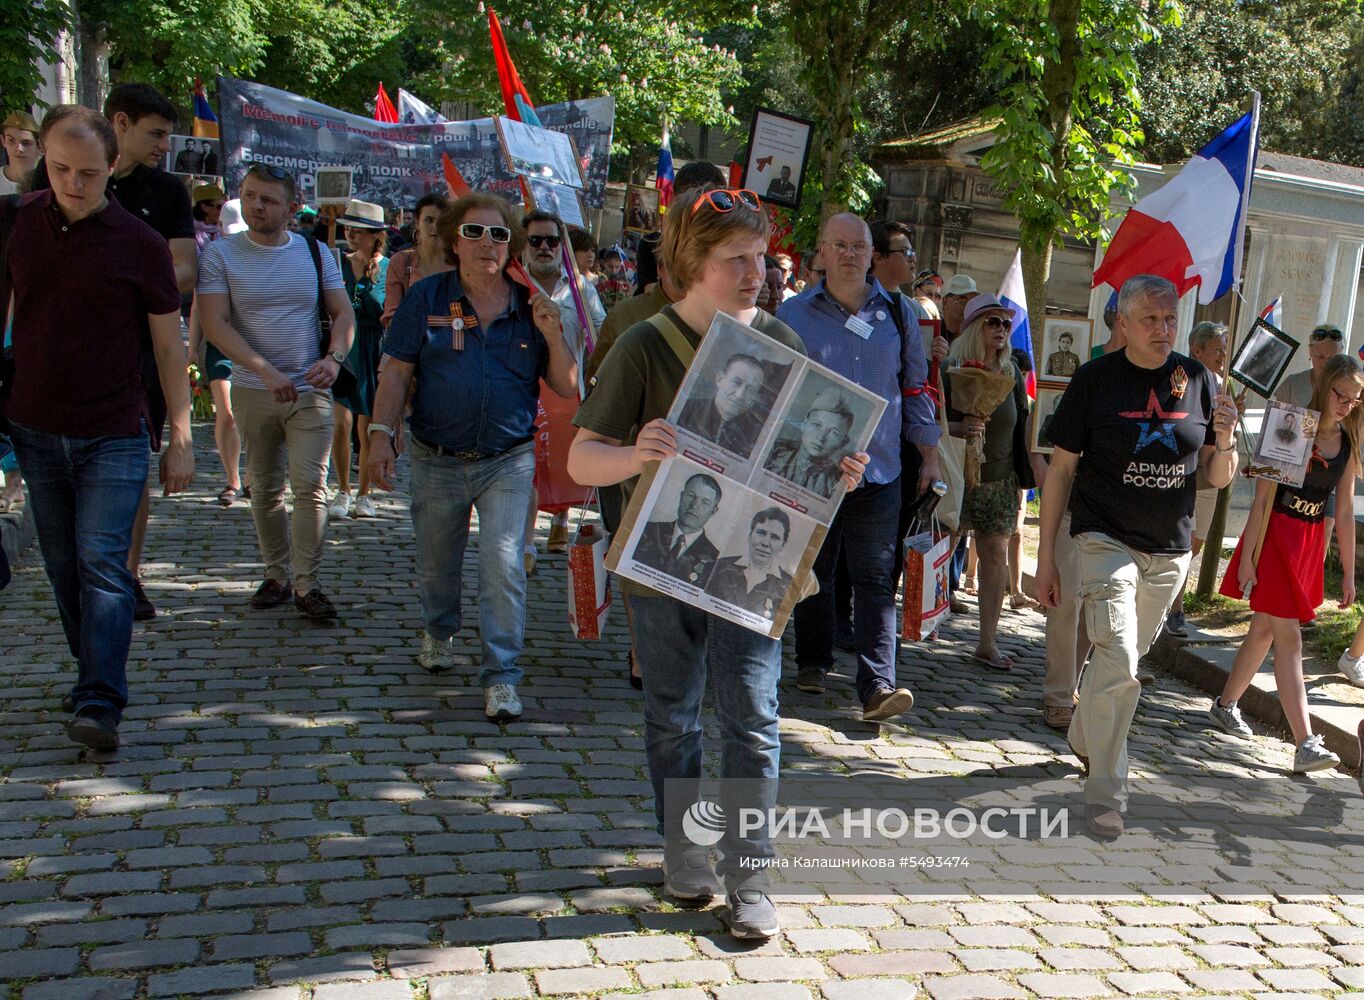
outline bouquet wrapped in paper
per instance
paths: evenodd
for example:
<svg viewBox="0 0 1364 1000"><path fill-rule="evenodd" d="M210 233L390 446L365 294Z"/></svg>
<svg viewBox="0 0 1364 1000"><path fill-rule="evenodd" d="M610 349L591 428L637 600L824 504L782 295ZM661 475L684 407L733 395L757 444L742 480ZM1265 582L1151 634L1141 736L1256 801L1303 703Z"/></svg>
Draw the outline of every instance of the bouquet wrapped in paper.
<svg viewBox="0 0 1364 1000"><path fill-rule="evenodd" d="M967 361L962 366L949 370L952 408L964 414L987 420L995 410L1013 392L1015 381L1011 374L990 368L979 362ZM980 468L984 460L984 434L968 440L965 452L965 485L969 488L979 485Z"/></svg>

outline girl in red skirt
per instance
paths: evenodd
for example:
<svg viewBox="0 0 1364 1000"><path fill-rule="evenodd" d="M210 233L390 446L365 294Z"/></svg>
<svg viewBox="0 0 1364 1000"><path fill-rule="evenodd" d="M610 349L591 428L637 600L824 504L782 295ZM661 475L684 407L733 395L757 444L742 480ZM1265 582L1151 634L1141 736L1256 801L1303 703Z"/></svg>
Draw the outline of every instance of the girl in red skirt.
<svg viewBox="0 0 1364 1000"><path fill-rule="evenodd" d="M1348 354L1329 358L1318 376L1309 408L1321 413L1304 484L1295 488L1259 478L1247 524L1219 590L1223 595L1240 599L1248 586L1253 617L1220 698L1215 698L1210 709L1211 719L1230 734L1246 739L1252 735L1236 704L1273 646L1276 689L1297 746L1292 770L1298 774L1335 767L1341 761L1311 731L1303 673L1301 623L1311 621L1324 598L1325 517L1332 514L1344 573L1342 608L1355 602L1353 494L1364 416L1359 404L1364 388L1364 370ZM1257 563L1246 550L1247 539L1253 544L1265 516L1270 517Z"/></svg>

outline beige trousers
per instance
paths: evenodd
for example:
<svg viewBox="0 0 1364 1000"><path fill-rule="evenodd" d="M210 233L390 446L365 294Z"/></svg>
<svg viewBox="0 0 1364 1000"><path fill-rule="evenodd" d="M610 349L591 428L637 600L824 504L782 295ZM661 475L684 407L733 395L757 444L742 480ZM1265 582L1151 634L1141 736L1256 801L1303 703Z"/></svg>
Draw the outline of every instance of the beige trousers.
<svg viewBox="0 0 1364 1000"><path fill-rule="evenodd" d="M294 403L277 403L269 391L233 386L231 391L233 409L246 449L252 487L251 510L267 578L288 583L292 573L296 593L305 594L316 588L327 520L326 499L326 477L332 437L332 400L329 392L301 392ZM284 505L285 477L293 494L292 520Z"/></svg>
<svg viewBox="0 0 1364 1000"><path fill-rule="evenodd" d="M1082 616L1094 649L1080 687L1080 700L1068 734L1073 750L1089 758L1090 773L1085 785L1085 802L1125 810L1127 799L1127 738L1141 692L1136 675L1138 661L1150 647L1163 624L1173 596L1183 583L1191 556L1187 552L1176 556L1152 555L1130 549L1106 534L1087 532L1075 538L1079 557L1079 598Z"/></svg>
<svg viewBox="0 0 1364 1000"><path fill-rule="evenodd" d="M1046 644L1043 702L1047 706L1073 707L1079 671L1087 655L1090 643L1083 619L1079 612L1079 554L1076 542L1070 535L1071 517L1068 510L1064 515L1055 543L1055 558L1060 578L1060 600L1058 606L1047 611L1045 628Z"/></svg>

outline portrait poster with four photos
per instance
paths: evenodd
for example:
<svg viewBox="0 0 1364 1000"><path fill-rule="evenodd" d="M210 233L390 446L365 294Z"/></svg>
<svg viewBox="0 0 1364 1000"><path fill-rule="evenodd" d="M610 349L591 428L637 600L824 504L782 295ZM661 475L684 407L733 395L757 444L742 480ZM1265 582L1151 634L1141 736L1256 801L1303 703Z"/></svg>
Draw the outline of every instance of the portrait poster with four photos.
<svg viewBox="0 0 1364 1000"><path fill-rule="evenodd" d="M1238 349L1229 369L1229 377L1267 398L1273 394L1300 343L1262 318L1257 318Z"/></svg>
<svg viewBox="0 0 1364 1000"><path fill-rule="evenodd" d="M1248 477L1269 479L1274 482L1296 487L1302 486L1312 456L1312 449L1320 418L1320 412L1270 399L1265 410L1261 433L1257 441L1253 457L1245 472Z"/></svg>
<svg viewBox="0 0 1364 1000"><path fill-rule="evenodd" d="M607 568L627 578L766 635L780 636L846 488L838 468L844 456L865 450L888 402L722 312L702 340L666 418L676 429L677 455L648 469L635 489L607 559Z"/></svg>

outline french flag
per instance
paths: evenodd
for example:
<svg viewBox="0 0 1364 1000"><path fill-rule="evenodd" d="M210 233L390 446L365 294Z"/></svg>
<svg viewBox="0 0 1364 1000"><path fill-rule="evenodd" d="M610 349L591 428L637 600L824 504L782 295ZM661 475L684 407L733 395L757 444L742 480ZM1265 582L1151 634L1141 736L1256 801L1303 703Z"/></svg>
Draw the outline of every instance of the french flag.
<svg viewBox="0 0 1364 1000"><path fill-rule="evenodd" d="M655 185L659 192L659 204L661 209L665 209L670 204L673 197L674 177L674 169L668 125L666 119L663 123L662 138L659 151L658 166Z"/></svg>
<svg viewBox="0 0 1364 1000"><path fill-rule="evenodd" d="M1029 359L1032 370L1026 374L1026 386L1030 397L1036 398L1036 379L1034 354L1024 284L1020 249L1016 253L1012 263L1005 275L999 290L998 297L1012 312L1011 347L1023 350Z"/></svg>
<svg viewBox="0 0 1364 1000"><path fill-rule="evenodd" d="M1155 274L1174 282L1180 296L1197 284L1199 304L1208 304L1239 284L1242 264L1242 251L1251 181L1258 149L1259 96L1255 93L1251 110L1206 145L1164 187L1140 200L1128 211L1093 278L1093 286L1106 283L1117 290L1129 278L1139 274Z"/></svg>

